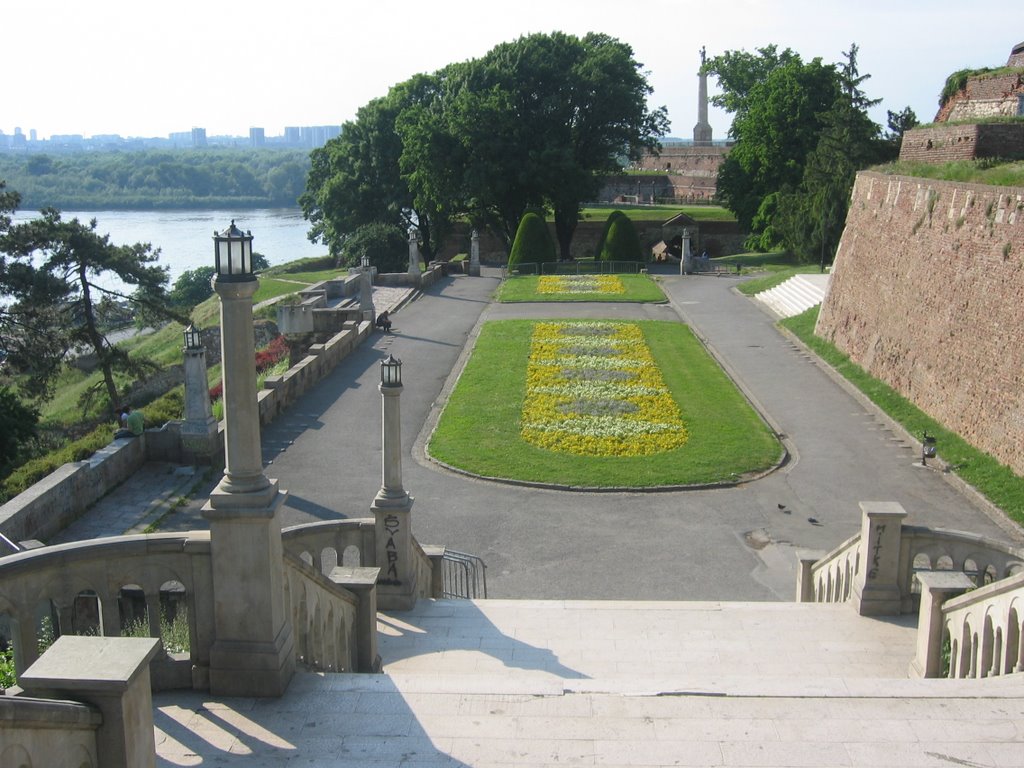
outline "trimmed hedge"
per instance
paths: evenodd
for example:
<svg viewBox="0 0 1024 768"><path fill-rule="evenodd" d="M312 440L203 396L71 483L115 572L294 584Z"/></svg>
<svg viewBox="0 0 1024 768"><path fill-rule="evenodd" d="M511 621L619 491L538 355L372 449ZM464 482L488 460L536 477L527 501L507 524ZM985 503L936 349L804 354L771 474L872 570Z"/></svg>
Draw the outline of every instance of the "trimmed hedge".
<svg viewBox="0 0 1024 768"><path fill-rule="evenodd" d="M555 246L546 223L541 216L533 212L528 212L522 218L518 227L509 257L508 264L509 269L520 263L532 263L553 262L557 261Z"/></svg>
<svg viewBox="0 0 1024 768"><path fill-rule="evenodd" d="M625 216L621 216L612 221L599 258L605 261L644 261L639 235L633 222Z"/></svg>

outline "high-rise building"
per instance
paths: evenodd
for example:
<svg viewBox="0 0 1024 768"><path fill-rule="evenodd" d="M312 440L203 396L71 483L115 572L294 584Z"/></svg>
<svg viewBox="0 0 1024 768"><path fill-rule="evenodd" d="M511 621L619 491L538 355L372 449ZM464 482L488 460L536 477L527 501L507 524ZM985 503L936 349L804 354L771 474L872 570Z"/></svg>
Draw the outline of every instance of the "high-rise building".
<svg viewBox="0 0 1024 768"><path fill-rule="evenodd" d="M203 147L207 146L206 128L193 127L191 131L191 139L193 147Z"/></svg>
<svg viewBox="0 0 1024 768"><path fill-rule="evenodd" d="M264 146L266 140L264 127L250 127L249 134L250 145L256 147Z"/></svg>

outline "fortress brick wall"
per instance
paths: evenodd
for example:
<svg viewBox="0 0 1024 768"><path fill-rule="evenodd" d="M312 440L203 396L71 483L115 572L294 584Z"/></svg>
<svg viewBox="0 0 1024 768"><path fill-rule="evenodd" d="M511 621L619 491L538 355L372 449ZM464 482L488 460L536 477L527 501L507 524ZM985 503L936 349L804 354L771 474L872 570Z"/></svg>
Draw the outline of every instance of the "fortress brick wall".
<svg viewBox="0 0 1024 768"><path fill-rule="evenodd" d="M846 225L835 260L830 288L820 311L816 331L877 378L884 381L940 422L1024 476L1024 188L995 187L862 172L857 175Z"/></svg>
<svg viewBox="0 0 1024 768"><path fill-rule="evenodd" d="M1005 115L1018 114L1019 96L1024 94L1024 71L993 75L981 75L969 78L964 89L951 97L939 110L935 118L935 122Z"/></svg>
<svg viewBox="0 0 1024 768"><path fill-rule="evenodd" d="M899 159L905 161L940 163L987 157L997 157L1005 159L1024 158L1024 123L960 124L912 129L905 134L902 141Z"/></svg>

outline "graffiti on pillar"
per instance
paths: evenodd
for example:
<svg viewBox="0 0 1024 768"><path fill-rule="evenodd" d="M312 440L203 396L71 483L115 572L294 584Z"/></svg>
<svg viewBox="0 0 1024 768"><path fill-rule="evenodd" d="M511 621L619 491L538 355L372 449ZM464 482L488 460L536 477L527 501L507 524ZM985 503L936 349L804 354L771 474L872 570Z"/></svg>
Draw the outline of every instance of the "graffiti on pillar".
<svg viewBox="0 0 1024 768"><path fill-rule="evenodd" d="M400 585L401 581L398 577L398 565L399 557L398 548L395 542L395 536L400 532L400 520L397 515L389 514L384 519L384 528L388 538L385 547L385 554L386 558L384 578L380 579L378 583L389 585Z"/></svg>
<svg viewBox="0 0 1024 768"><path fill-rule="evenodd" d="M886 524L879 523L874 526L874 543L872 549L872 568L867 572L867 577L870 581L877 577L880 564L880 554L882 547L882 535L886 528Z"/></svg>

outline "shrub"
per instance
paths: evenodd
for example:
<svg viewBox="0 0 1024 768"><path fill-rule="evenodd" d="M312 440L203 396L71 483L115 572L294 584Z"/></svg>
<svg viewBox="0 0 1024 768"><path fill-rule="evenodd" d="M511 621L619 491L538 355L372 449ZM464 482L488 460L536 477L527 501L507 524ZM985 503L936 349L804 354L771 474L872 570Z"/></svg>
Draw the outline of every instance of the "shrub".
<svg viewBox="0 0 1024 768"><path fill-rule="evenodd" d="M557 258L554 243L544 219L536 213L528 212L522 218L518 227L509 257L508 264L509 270L521 263L532 263L555 262Z"/></svg>
<svg viewBox="0 0 1024 768"><path fill-rule="evenodd" d="M621 219L629 219L621 210L615 210L610 213L606 220L596 245L594 253L595 259L600 259L610 229L614 221Z"/></svg>
<svg viewBox="0 0 1024 768"><path fill-rule="evenodd" d="M613 261L643 261L643 255L638 233L633 223L628 217L622 216L611 223L603 248L599 255L599 259Z"/></svg>

